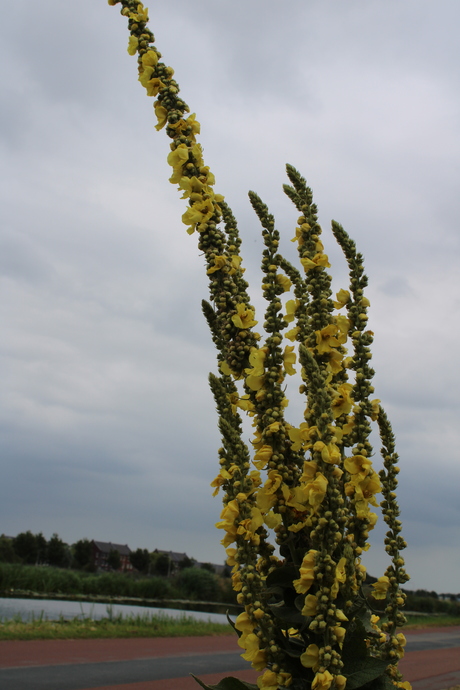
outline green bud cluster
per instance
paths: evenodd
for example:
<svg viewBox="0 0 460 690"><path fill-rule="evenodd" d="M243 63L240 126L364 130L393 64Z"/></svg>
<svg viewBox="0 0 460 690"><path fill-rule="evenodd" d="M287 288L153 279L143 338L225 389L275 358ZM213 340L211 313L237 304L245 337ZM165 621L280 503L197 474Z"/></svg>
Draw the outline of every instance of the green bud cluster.
<svg viewBox="0 0 460 690"><path fill-rule="evenodd" d="M244 611L236 621L246 655L256 669L268 668L260 687L325 688L344 690L347 648L367 649L366 664L387 659L386 675L399 683L397 663L403 645L394 630L404 623L402 584L408 579L400 552L404 547L395 492L399 472L390 423L378 400L371 400L373 371L370 365L373 334L367 327L369 302L363 293L367 285L362 256L340 224L332 222L332 231L349 265L349 290L340 290L332 300L330 265L321 240L321 231L311 189L294 167L287 165L289 182L283 189L299 213L295 239L304 275L280 254L280 236L268 208L254 191L248 197L261 224L264 247L262 259L262 293L266 303L262 336L253 330L257 323L241 263L241 241L235 217L221 195L213 192L214 176L203 163L201 146L195 141L200 127L182 97L172 69L163 63L147 24L147 11L138 0L109 0L110 5L121 4L130 32L128 53L138 55L139 80L155 100L156 129L164 128L171 141L168 162L174 169L170 181L178 185L189 206L182 218L190 234L198 230L198 248L203 255L209 282L209 300L201 303L216 348L219 374L208 377L216 405L222 442L219 452L219 473L211 485L224 491L220 528L225 530L228 564L233 566L232 583ZM386 598L387 623L380 626L370 619L370 608L363 593L365 570L360 560L377 517L369 510L382 490L382 512L388 528L384 546L392 562L375 586L375 598ZM302 382L299 390L306 400L303 420L297 429L287 421L286 377L297 372L292 368L298 357ZM372 466L371 423L379 422L384 469L377 475ZM254 453L243 439L242 409L252 418ZM269 529L274 531L279 557L269 539ZM286 301L284 294L292 289L295 299ZM352 355L347 357L346 341L351 341Z"/></svg>

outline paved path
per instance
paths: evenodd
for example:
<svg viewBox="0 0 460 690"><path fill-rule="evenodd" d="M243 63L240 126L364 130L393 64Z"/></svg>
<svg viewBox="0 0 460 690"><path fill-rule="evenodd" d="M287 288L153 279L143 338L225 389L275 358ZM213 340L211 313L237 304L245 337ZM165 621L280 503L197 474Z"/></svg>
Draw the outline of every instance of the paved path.
<svg viewBox="0 0 460 690"><path fill-rule="evenodd" d="M198 686L188 674L192 672L211 685L226 675L231 675L253 683L258 675L241 659L235 636L214 637L130 639L126 640L68 640L0 642L0 690L198 690ZM413 690L442 690L460 683L460 627L407 632L406 656L400 665L405 678L413 683Z"/></svg>

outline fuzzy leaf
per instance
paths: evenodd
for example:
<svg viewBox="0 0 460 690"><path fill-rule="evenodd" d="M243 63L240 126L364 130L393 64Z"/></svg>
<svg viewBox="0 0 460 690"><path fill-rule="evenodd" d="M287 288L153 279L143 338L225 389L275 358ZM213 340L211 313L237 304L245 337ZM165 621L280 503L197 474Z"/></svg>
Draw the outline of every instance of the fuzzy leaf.
<svg viewBox="0 0 460 690"><path fill-rule="evenodd" d="M276 618L287 623L292 627L297 628L306 624L306 620L294 606L288 606L283 601L275 604L268 604L271 611Z"/></svg>
<svg viewBox="0 0 460 690"><path fill-rule="evenodd" d="M198 678L192 674L191 674L200 686L206 690L258 690L258 686L238 679L233 677L228 677L224 678L216 685L208 685L204 683Z"/></svg>
<svg viewBox="0 0 460 690"><path fill-rule="evenodd" d="M284 587L293 588L292 582L299 577L299 570L295 566L290 565L286 566L283 566L272 571L267 577L266 582L266 586L269 587L279 586Z"/></svg>
<svg viewBox="0 0 460 690"><path fill-rule="evenodd" d="M347 690L355 690L364 686L374 681L370 687L374 690L375 679L378 679L384 672L388 665L388 661L369 657L367 658L356 661L356 670L350 673L346 673L346 666L343 670L344 674L347 678L347 682L346 686ZM386 690L385 686L379 684L375 686L375 690Z"/></svg>
<svg viewBox="0 0 460 690"><path fill-rule="evenodd" d="M238 637L241 637L242 633L242 631L240 631L236 628L234 623L230 617L229 614L228 609L226 612L226 616L229 624L232 626L233 630L237 633Z"/></svg>
<svg viewBox="0 0 460 690"><path fill-rule="evenodd" d="M342 651L342 659L344 662L345 666L352 665L355 663L359 663L368 656L368 649L366 643L366 631L364 625L359 619L355 619L352 624L348 627Z"/></svg>
<svg viewBox="0 0 460 690"><path fill-rule="evenodd" d="M360 690L395 690L399 687L393 683L388 675L385 673L380 676L372 681L361 687Z"/></svg>

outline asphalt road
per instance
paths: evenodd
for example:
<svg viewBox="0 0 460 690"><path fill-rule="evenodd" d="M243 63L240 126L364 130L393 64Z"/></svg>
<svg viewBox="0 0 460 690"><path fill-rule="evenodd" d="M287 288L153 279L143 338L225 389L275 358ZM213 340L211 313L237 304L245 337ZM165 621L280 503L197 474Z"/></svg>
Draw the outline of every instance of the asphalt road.
<svg viewBox="0 0 460 690"><path fill-rule="evenodd" d="M118 656L117 652L111 657L104 653L100 658L79 653L77 663L68 663L76 658L68 655L73 641L56 641L55 646L57 652L53 660L31 655L27 656L26 649L38 651L31 642L0 643L0 674L0 690L87 690L94 688L122 687L139 683L185 678L191 673L200 676L216 673L224 675L248 669L248 665L240 656L239 648L221 649L213 648L215 638L202 638L199 646L196 638L188 646L186 641L174 640L169 649L165 647L147 657L145 643L139 650L138 659L134 653L122 660L112 660ZM460 628L447 628L436 631L420 631L407 635L406 660L424 657L423 652L441 650L457 659L458 648L458 668L460 672ZM61 658L58 650L66 651ZM106 652L111 641L106 641ZM16 650L14 658L11 650ZM433 666L433 676L437 672ZM121 641L112 641L120 645Z"/></svg>

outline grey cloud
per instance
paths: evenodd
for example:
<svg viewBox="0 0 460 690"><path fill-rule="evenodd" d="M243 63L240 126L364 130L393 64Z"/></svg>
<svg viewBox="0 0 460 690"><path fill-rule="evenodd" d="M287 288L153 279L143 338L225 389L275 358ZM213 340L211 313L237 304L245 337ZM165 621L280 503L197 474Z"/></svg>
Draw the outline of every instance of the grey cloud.
<svg viewBox="0 0 460 690"><path fill-rule="evenodd" d="M179 219L186 206L168 182L168 139L155 131L152 104L136 82L136 61L126 54L126 21L115 8L87 0L67 5L51 0L41 4L20 0L4 25L3 82L12 95L3 132L8 142L2 162L2 236L8 300L0 305L4 331L1 354L6 374L0 410L5 491L1 520L8 534L31 528L72 540L87 536L152 548L172 548L205 560L223 561L222 537L213 527L220 511L220 498L213 499L208 485L217 472L216 450L220 444L207 376L215 367L215 354L199 307L208 287L194 237L187 236ZM421 586L447 590L457 557L447 543L459 523L455 507L458 376L451 351L458 338L458 255L456 167L459 152L457 2L409 0L405 3L371 2L294 1L288 6L266 1L223 3L205 0L199 6L179 0L173 10L166 2L150 9L158 47L175 70L185 98L201 123L205 156L240 223L244 260L261 323L263 305L258 291L262 243L258 223L247 200L247 189L255 189L269 205L283 234L283 249L292 258L296 213L281 191L286 160L299 167L312 185L328 243L330 217L339 219L364 253L370 281L371 319L375 334L376 392L394 421L401 457L401 504L412 546L407 553ZM346 268L338 250L327 247L338 289L346 286ZM442 542L443 572L423 571L423 560ZM372 572L378 574L385 557L370 549ZM301 418L301 404L293 397L292 409ZM27 49L18 32L28 26Z"/></svg>
<svg viewBox="0 0 460 690"><path fill-rule="evenodd" d="M386 294L392 297L406 296L412 292L409 284L407 280L404 276L400 276L396 275L389 279L385 283L380 286L380 290L381 290Z"/></svg>

